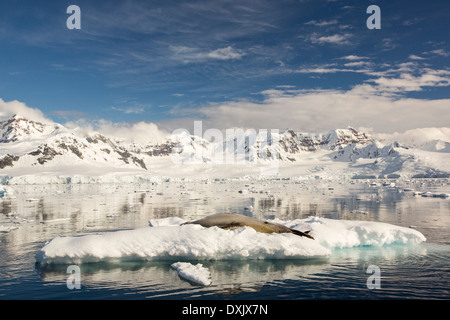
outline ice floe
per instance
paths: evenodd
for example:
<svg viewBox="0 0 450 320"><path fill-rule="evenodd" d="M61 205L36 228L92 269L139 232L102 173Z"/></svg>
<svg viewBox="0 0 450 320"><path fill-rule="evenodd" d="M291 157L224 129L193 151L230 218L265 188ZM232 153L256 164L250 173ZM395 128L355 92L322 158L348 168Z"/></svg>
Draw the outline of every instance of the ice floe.
<svg viewBox="0 0 450 320"><path fill-rule="evenodd" d="M38 263L59 264L129 261L170 260L174 261L199 260L290 259L330 256L334 249L364 246L411 245L418 244L426 240L420 232L414 229L378 222L338 220L314 217L310 218L287 221L273 220L277 222L302 231L310 230L316 240L300 237L293 234L268 234L260 233L249 227L244 227L233 230L224 230L217 227L206 228L195 224L181 225L186 221L179 218L169 218L150 221L150 227L74 237L57 237L47 243L35 254Z"/></svg>

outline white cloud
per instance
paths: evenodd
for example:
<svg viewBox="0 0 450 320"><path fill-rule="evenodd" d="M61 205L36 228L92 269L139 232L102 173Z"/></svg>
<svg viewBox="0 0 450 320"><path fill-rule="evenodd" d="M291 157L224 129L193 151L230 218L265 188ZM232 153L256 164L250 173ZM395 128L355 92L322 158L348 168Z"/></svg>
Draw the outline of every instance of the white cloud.
<svg viewBox="0 0 450 320"><path fill-rule="evenodd" d="M330 20L328 21L324 20L320 21L312 20L310 21L305 23L305 25L311 25L320 27L332 25L338 24L338 21L336 20Z"/></svg>
<svg viewBox="0 0 450 320"><path fill-rule="evenodd" d="M368 67L374 65L370 62L366 61L355 61L353 62L349 62L344 64L344 66L349 67Z"/></svg>
<svg viewBox="0 0 450 320"><path fill-rule="evenodd" d="M394 39L388 38L386 38L381 41L381 51L389 51L395 49L399 44Z"/></svg>
<svg viewBox="0 0 450 320"><path fill-rule="evenodd" d="M199 51L201 49L182 46L171 46L170 48L173 54L172 59L183 61L184 63L195 62L199 62L209 60L230 60L241 59L245 54L243 51L235 49L230 46L224 48L220 48L212 51L206 52Z"/></svg>
<svg viewBox="0 0 450 320"><path fill-rule="evenodd" d="M210 52L205 55L209 58L210 58L222 60L227 60L240 59L244 54L239 50L234 49L230 46L228 46L228 47L215 50Z"/></svg>
<svg viewBox="0 0 450 320"><path fill-rule="evenodd" d="M407 73L402 73L399 77L395 78L391 78L381 77L377 79L372 80L368 80L368 82L372 82L378 85L377 89L381 91L397 92L408 91L421 91L425 87L435 87L450 86L450 76L447 71L443 70L439 71L427 70L425 73L419 76L415 76Z"/></svg>
<svg viewBox="0 0 450 320"><path fill-rule="evenodd" d="M119 138L129 141L145 144L163 143L167 141L170 137L167 132L158 128L157 124L148 122L126 123L115 123L105 120L91 121L81 117L78 121L69 121L63 125L72 130L76 128L81 132L87 133L96 131L110 137ZM6 120L17 114L29 120L50 124L55 122L46 118L42 111L32 108L21 102L15 101L6 102L0 98L0 120ZM60 116L68 115L63 110L61 115L59 111L55 112ZM83 115L83 112L77 115Z"/></svg>
<svg viewBox="0 0 450 320"><path fill-rule="evenodd" d="M433 127L429 128L420 128L408 130L400 133L396 132L389 134L375 134L376 137L388 143L396 141L409 146L418 147L426 143L435 140L439 140L444 141L450 143L450 127Z"/></svg>
<svg viewBox="0 0 450 320"><path fill-rule="evenodd" d="M152 108L151 104L139 102L136 98L132 97L130 97L124 96L126 97L121 97L115 100L114 105L110 107L110 109L126 114L141 114L145 112L147 110Z"/></svg>
<svg viewBox="0 0 450 320"><path fill-rule="evenodd" d="M183 110L188 118L165 122L165 127L173 130L179 128L189 128L194 118L203 120L204 128L214 128L223 129L235 127L262 129L284 129L289 128L309 132L321 132L349 126L373 128L377 132L395 132L424 127L446 127L450 122L450 114L448 110L450 103L450 99L439 99L431 100L427 99L409 98L404 96L405 91L420 91L425 87L450 86L450 78L446 71L438 70L426 70L421 76L415 76L404 73L396 77L381 77L355 86L349 90L322 89L318 90L284 90L280 87L262 92L264 99L260 102L245 100L212 104L201 108L190 110Z"/></svg>
<svg viewBox="0 0 450 320"><path fill-rule="evenodd" d="M7 102L0 98L0 120L5 120L17 114L27 119L39 122L48 123L53 123L53 121L47 119L44 115L40 110L29 107L25 104L16 100Z"/></svg>
<svg viewBox="0 0 450 320"><path fill-rule="evenodd" d="M322 74L331 73L343 72L350 71L355 71L353 70L347 70L340 68L324 66L318 66L316 67L311 67L299 69L294 72L299 73L318 73Z"/></svg>
<svg viewBox="0 0 450 320"><path fill-rule="evenodd" d="M351 34L336 34L328 36L321 36L316 33L315 33L310 36L309 40L313 43L318 44L332 44L341 45L350 44L350 38L352 37Z"/></svg>
<svg viewBox="0 0 450 320"><path fill-rule="evenodd" d="M443 49L435 49L437 50L433 50L428 53L431 53L442 56L446 57L450 56L450 52L448 52Z"/></svg>
<svg viewBox="0 0 450 320"><path fill-rule="evenodd" d="M412 54L409 56L409 59L414 60L425 60L425 58Z"/></svg>
<svg viewBox="0 0 450 320"><path fill-rule="evenodd" d="M124 107L126 108L111 106L111 109L117 111L121 112L125 114L140 114L145 112L145 107Z"/></svg>
<svg viewBox="0 0 450 320"><path fill-rule="evenodd" d="M290 71L293 73L317 73L322 74L333 73L344 72L361 73L365 73L370 74L374 71L368 68L372 65L372 63L361 61L362 62L355 61L357 62L351 62L343 65L345 66L341 67L336 64L317 65L315 66L305 67L295 70ZM362 67L360 68L354 68L356 67Z"/></svg>
<svg viewBox="0 0 450 320"><path fill-rule="evenodd" d="M87 134L94 132L97 132L114 139L119 139L128 142L132 142L144 145L149 144L154 144L163 143L170 139L170 135L165 131L159 128L157 124L143 121L135 123L116 123L102 119L94 121L89 121L85 119L81 119L79 120L65 123L64 126L70 129L75 129L82 133Z"/></svg>
<svg viewBox="0 0 450 320"><path fill-rule="evenodd" d="M346 56L339 59L352 60L350 61L358 60L367 59L367 57L363 57L355 55L350 55Z"/></svg>
<svg viewBox="0 0 450 320"><path fill-rule="evenodd" d="M98 123L97 131L105 135L113 137L117 137L125 139L126 141L130 141L142 144L153 144L166 142L169 137L168 133L159 129L155 123L146 122L128 123L112 123L112 122L103 120Z"/></svg>

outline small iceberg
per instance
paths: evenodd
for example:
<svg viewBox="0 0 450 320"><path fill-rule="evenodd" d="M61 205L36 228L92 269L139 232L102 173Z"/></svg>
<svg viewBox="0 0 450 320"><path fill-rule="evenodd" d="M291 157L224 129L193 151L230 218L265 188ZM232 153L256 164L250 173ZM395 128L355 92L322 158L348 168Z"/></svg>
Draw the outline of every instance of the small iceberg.
<svg viewBox="0 0 450 320"><path fill-rule="evenodd" d="M172 264L171 263L171 267L176 270L180 278L184 279L192 283L204 286L207 286L211 284L211 274L209 270L199 263L196 265L186 262L177 262Z"/></svg>

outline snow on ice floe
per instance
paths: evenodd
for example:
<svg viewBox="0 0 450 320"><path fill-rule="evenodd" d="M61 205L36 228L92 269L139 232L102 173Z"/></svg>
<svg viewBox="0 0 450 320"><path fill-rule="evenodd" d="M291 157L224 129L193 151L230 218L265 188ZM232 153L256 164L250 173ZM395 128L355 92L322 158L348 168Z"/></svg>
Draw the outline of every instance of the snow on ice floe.
<svg viewBox="0 0 450 320"><path fill-rule="evenodd" d="M182 225L185 220L169 218L149 221L152 227L118 231L97 235L88 235L76 237L57 237L47 243L35 256L38 263L59 264L125 261L171 260L177 261L190 259L195 260L275 259L291 259L330 256L334 249L364 246L383 246L397 244L418 244L426 240L420 232L414 229L378 222L337 220L314 217L309 218L286 221L274 221L302 231L309 230L316 240L300 237L293 234L268 234L260 233L249 227L244 227L233 230L224 230L217 227L205 228L196 224Z"/></svg>
<svg viewBox="0 0 450 320"><path fill-rule="evenodd" d="M312 230L311 234L324 246L328 248L343 248L363 246L380 246L398 244L418 244L427 240L419 231L408 228L381 222L365 221L338 220L314 217L311 217L303 220L295 220L284 223L288 227L296 229L303 230L308 227Z"/></svg>
<svg viewBox="0 0 450 320"><path fill-rule="evenodd" d="M204 286L207 286L211 284L211 274L209 270L199 263L195 265L188 262L177 262L172 264L171 263L171 267L176 270L180 278L184 279L190 282Z"/></svg>

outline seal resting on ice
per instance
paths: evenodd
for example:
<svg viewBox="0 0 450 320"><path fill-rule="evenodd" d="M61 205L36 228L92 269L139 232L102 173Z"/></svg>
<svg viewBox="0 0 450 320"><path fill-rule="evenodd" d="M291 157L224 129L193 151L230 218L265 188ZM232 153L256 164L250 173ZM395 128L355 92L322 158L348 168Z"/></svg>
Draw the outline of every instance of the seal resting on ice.
<svg viewBox="0 0 450 320"><path fill-rule="evenodd" d="M265 233L291 233L300 236L309 238L314 239L309 233L310 231L303 232L283 226L283 225L266 221L259 220L254 218L239 214L231 213L222 213L220 214L216 214L197 220L184 223L187 224L198 224L204 227L211 227L216 226L220 228L230 230L245 226L249 226L258 232Z"/></svg>

